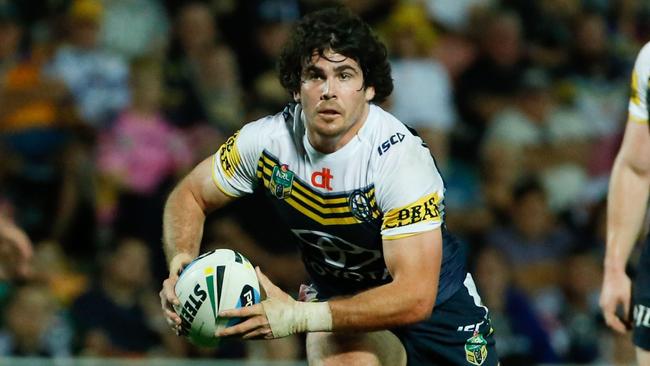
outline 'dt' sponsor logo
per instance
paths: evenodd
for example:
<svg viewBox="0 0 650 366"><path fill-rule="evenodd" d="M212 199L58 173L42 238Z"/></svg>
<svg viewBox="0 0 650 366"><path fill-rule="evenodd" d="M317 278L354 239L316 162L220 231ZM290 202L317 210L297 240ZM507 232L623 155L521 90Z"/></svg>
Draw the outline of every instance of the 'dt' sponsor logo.
<svg viewBox="0 0 650 366"><path fill-rule="evenodd" d="M333 189L330 184L331 180L335 177L331 175L329 168L323 168L321 171L315 172L311 175L311 184L315 187L326 189L331 192Z"/></svg>

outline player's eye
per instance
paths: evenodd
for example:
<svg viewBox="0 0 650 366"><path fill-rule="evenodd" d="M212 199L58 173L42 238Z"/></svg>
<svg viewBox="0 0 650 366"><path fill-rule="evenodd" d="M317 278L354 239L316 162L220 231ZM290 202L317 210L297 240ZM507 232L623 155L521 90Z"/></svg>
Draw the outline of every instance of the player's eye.
<svg viewBox="0 0 650 366"><path fill-rule="evenodd" d="M314 81L317 80L322 80L323 78L324 77L320 74L312 72L308 73L307 74L305 77L306 80Z"/></svg>
<svg viewBox="0 0 650 366"><path fill-rule="evenodd" d="M352 78L352 74L351 74L347 72L344 72L340 74L339 77L341 80L350 80Z"/></svg>

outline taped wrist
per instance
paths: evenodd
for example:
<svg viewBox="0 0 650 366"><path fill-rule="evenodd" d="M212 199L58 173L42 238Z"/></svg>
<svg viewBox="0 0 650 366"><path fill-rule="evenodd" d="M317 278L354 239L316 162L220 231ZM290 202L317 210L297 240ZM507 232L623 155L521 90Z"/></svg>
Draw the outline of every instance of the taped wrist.
<svg viewBox="0 0 650 366"><path fill-rule="evenodd" d="M289 303L273 298L262 301L263 307L273 334L273 338L280 338L293 334L307 332L332 331L332 317L330 308L328 302L309 302L311 303L293 301Z"/></svg>

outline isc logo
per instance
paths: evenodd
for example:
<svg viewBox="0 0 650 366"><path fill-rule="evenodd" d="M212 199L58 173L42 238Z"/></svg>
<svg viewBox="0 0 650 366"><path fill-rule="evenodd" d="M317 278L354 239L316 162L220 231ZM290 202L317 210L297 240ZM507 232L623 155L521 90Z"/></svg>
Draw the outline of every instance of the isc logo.
<svg viewBox="0 0 650 366"><path fill-rule="evenodd" d="M378 152L380 156L384 153L389 150L391 146L396 144L402 141L405 137L405 135L398 132L398 133L394 134L387 140L382 143L377 149Z"/></svg>

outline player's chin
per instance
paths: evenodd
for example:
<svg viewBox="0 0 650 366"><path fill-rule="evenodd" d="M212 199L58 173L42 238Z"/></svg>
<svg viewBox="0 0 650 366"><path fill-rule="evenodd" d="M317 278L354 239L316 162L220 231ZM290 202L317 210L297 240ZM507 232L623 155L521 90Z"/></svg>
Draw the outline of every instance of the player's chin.
<svg viewBox="0 0 650 366"><path fill-rule="evenodd" d="M334 120L332 121L319 121L316 126L316 130L320 135L330 137L335 137L341 134L342 128L342 124L340 120Z"/></svg>

